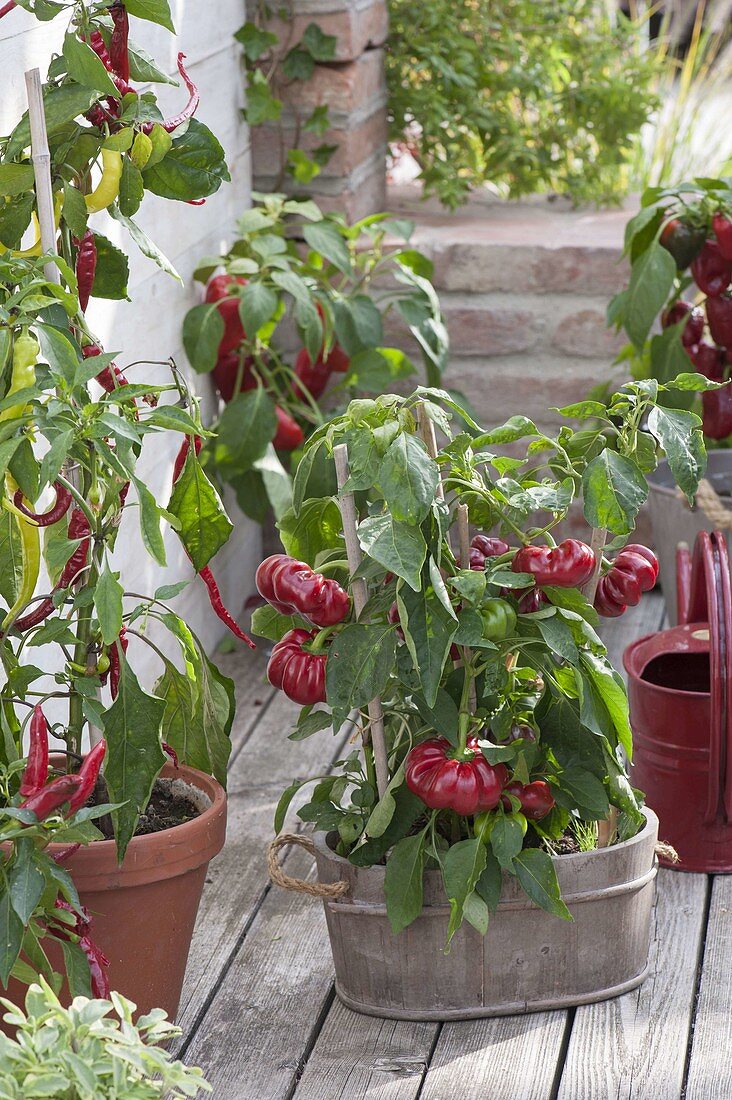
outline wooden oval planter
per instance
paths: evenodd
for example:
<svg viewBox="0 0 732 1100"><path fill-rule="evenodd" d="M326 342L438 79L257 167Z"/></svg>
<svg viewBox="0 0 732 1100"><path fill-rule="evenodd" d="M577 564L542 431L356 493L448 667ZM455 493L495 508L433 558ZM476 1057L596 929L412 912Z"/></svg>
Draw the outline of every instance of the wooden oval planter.
<svg viewBox="0 0 732 1100"><path fill-rule="evenodd" d="M336 992L346 1007L371 1015L395 1019L430 1020L464 1019L526 1013L583 1004L617 996L639 985L646 976L657 865L655 855L658 821L654 813L646 809L646 827L631 840L589 852L558 857L554 860L564 900L575 919L570 923L551 916L531 904L515 879L505 875L502 897L485 938L466 924L455 935L449 954L444 953L449 912L439 871L428 871L425 876L425 906L421 915L403 932L393 936L385 911L384 867L358 868L334 853L323 833L313 837L320 883L348 882L349 890L342 898L323 899L336 970Z"/></svg>

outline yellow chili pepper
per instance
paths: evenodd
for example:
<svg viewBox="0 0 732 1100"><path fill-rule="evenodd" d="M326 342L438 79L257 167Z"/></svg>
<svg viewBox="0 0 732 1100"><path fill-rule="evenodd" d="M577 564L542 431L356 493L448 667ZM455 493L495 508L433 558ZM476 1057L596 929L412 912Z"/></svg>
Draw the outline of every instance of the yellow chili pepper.
<svg viewBox="0 0 732 1100"><path fill-rule="evenodd" d="M102 161L102 176L96 188L89 194L85 195L86 208L89 213L98 212L110 206L118 196L123 165L121 153L103 147L101 151Z"/></svg>
<svg viewBox="0 0 732 1100"><path fill-rule="evenodd" d="M39 344L36 338L27 330L23 330L20 335L15 338L13 348L12 374L7 396L33 386L35 382L35 368L39 352ZM6 421L23 414L23 405L15 405L0 411L0 422Z"/></svg>
<svg viewBox="0 0 732 1100"><path fill-rule="evenodd" d="M25 517L20 515L18 521L22 558L22 577L16 600L5 616L0 629L5 629L18 615L33 597L39 576L41 555L39 527ZM17 484L10 474L6 474L6 487L8 495L3 500L3 505L7 507L9 497L11 502L18 488Z"/></svg>

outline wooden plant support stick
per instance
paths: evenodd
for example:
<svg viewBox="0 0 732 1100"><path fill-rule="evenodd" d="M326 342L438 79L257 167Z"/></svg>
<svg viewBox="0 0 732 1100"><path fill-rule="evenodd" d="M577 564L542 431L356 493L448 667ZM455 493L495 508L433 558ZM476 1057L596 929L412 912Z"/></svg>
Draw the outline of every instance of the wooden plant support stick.
<svg viewBox="0 0 732 1100"><path fill-rule="evenodd" d="M367 584L363 578L353 578L362 560L361 550L357 534L357 518L354 498L351 492L342 492L350 476L347 445L341 444L334 448L334 456L339 494L339 498L349 569L352 577L351 588L357 618L360 618L368 598ZM389 781L387 750L382 708L380 699L376 697L367 704L370 722L370 735L373 745L378 793L380 798L385 794ZM364 733L364 743L369 739Z"/></svg>
<svg viewBox="0 0 732 1100"><path fill-rule="evenodd" d="M51 175L51 161L48 143L40 73L38 67L25 72L25 78L29 110L32 161L34 169L36 196L42 248L43 253L56 253L56 230ZM48 281L60 285L60 272L56 265L50 262L45 265L45 274Z"/></svg>
<svg viewBox="0 0 732 1100"><path fill-rule="evenodd" d="M418 404L417 417L420 436L426 445L430 458L436 459L438 452L434 424L427 414L423 403ZM437 499L444 500L444 489L440 478L436 491Z"/></svg>
<svg viewBox="0 0 732 1100"><path fill-rule="evenodd" d="M460 557L463 568L469 568L470 555L468 515L467 505L461 503L457 507L457 525ZM471 714L474 714L477 708L477 701L475 683L473 679L470 686L470 702ZM468 646L464 647L467 660L472 658L472 650Z"/></svg>
<svg viewBox="0 0 732 1100"><path fill-rule="evenodd" d="M589 603L593 603L600 576L602 564L602 553L606 538L606 530L594 528L592 532L590 544L592 550L595 555L595 566L592 575L585 585L583 591Z"/></svg>

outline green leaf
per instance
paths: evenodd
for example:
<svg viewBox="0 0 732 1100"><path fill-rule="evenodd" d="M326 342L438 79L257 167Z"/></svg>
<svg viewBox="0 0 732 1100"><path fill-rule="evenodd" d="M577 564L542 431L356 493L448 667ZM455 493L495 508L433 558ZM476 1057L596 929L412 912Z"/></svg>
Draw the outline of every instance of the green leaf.
<svg viewBox="0 0 732 1100"><path fill-rule="evenodd" d="M183 323L183 344L191 367L199 374L210 372L216 365L219 347L225 333L225 325L216 303L196 305L186 313Z"/></svg>
<svg viewBox="0 0 732 1100"><path fill-rule="evenodd" d="M336 299L333 303L336 337L349 356L354 357L364 349L372 349L383 345L383 324L380 311L371 298L366 295L357 295L348 299Z"/></svg>
<svg viewBox="0 0 732 1100"><path fill-rule="evenodd" d="M154 60L143 48L129 40L128 45L128 52L130 67L130 76L132 80L141 83L162 83L174 85L178 82L175 79L158 67Z"/></svg>
<svg viewBox="0 0 732 1100"><path fill-rule="evenodd" d="M305 621L298 616L285 616L269 605L265 605L254 609L251 618L251 632L258 636L277 642L289 631L298 627L305 627Z"/></svg>
<svg viewBox="0 0 732 1100"><path fill-rule="evenodd" d="M78 238L82 238L87 229L88 217L84 197L77 188L69 185L64 188L64 193L62 211L63 219L68 225L72 233Z"/></svg>
<svg viewBox="0 0 732 1100"><path fill-rule="evenodd" d="M54 86L44 85L43 96L46 124L49 137L87 110L98 98L98 93L94 90L75 83L67 83ZM22 151L30 146L31 139L28 112L26 111L12 133L4 150L4 159L8 161L18 156Z"/></svg>
<svg viewBox="0 0 732 1100"><path fill-rule="evenodd" d="M526 822L520 814L503 813L497 817L490 834L490 841L493 852L502 868L512 870L514 860L521 851L526 830Z"/></svg>
<svg viewBox="0 0 732 1100"><path fill-rule="evenodd" d="M129 664L124 661L121 671L118 696L109 709L104 712L105 736L108 748L105 770L105 777L111 800L123 805L113 813L117 846L118 861L122 861L128 844L134 833L139 813L147 806L152 790L153 784L166 760L160 744L160 731L166 708L165 702L143 691Z"/></svg>
<svg viewBox="0 0 732 1100"><path fill-rule="evenodd" d="M0 595L8 608L12 605L17 597L19 585L22 579L23 569L22 551L16 518L4 508L0 514Z"/></svg>
<svg viewBox="0 0 732 1100"><path fill-rule="evenodd" d="M413 836L405 837L396 844L387 860L384 885L387 911L393 933L397 934L407 927L422 912L423 900L424 849L425 832Z"/></svg>
<svg viewBox="0 0 732 1100"><path fill-rule="evenodd" d="M107 239L95 231L94 237L97 250L97 266L95 272L92 292L94 297L115 300L123 300L127 298L129 274L129 266L127 256Z"/></svg>
<svg viewBox="0 0 732 1100"><path fill-rule="evenodd" d="M676 264L670 253L657 241L653 241L632 266L631 277L624 312L624 326L631 340L641 350L656 318L665 305L673 286L676 275Z"/></svg>
<svg viewBox="0 0 732 1100"><path fill-rule="evenodd" d="M162 26L175 34L175 29L171 15L168 0L126 0L126 7L129 14Z"/></svg>
<svg viewBox="0 0 732 1100"><path fill-rule="evenodd" d="M381 695L394 668L395 656L395 633L393 625L353 623L349 625L335 637L329 649L326 670L326 689L327 699L333 713L333 725L337 730L343 724L352 708L364 706L376 696Z"/></svg>
<svg viewBox="0 0 732 1100"><path fill-rule="evenodd" d="M451 913L448 928L448 944L462 923L464 907L467 899L473 892L486 866L486 848L481 839L474 838L458 842L451 846L444 855L442 862L442 871L446 894L450 902Z"/></svg>
<svg viewBox="0 0 732 1100"><path fill-rule="evenodd" d="M694 498L698 485L706 470L707 458L700 421L696 415L682 410L670 410L655 406L649 413L648 428L664 449L672 473L678 485L686 496L690 506L694 504Z"/></svg>
<svg viewBox="0 0 732 1100"><path fill-rule="evenodd" d="M242 45L245 57L251 61L256 61L272 47L278 43L277 35L269 31L265 31L252 22L247 22L234 34L234 38Z"/></svg>
<svg viewBox="0 0 732 1100"><path fill-rule="evenodd" d="M305 224L302 229L303 235L310 248L330 261L338 270L347 275L351 273L351 262L347 245L343 237L334 223L325 220L318 222L313 222Z"/></svg>
<svg viewBox="0 0 732 1100"><path fill-rule="evenodd" d="M620 675L612 666L606 656L583 649L581 657L582 665L609 714L615 732L629 760L633 758L632 731L630 726L628 698L624 682Z"/></svg>
<svg viewBox="0 0 732 1100"><path fill-rule="evenodd" d="M285 553L313 565L318 554L326 550L344 549L341 514L337 504L332 498L312 499L305 502L298 516L290 509L277 523Z"/></svg>
<svg viewBox="0 0 732 1100"><path fill-rule="evenodd" d="M152 166L147 166L143 172L143 180L147 189L164 198L188 201L206 197L216 192L223 182L230 180L223 149L210 130L196 119L191 119L185 133L174 137L170 150L160 162Z"/></svg>
<svg viewBox="0 0 732 1100"><path fill-rule="evenodd" d="M7 198L12 198L34 187L34 172L32 164L5 163L0 165L0 192Z"/></svg>
<svg viewBox="0 0 732 1100"><path fill-rule="evenodd" d="M21 948L23 937L23 925L13 906L10 891L6 883L2 882L0 886L0 982L3 986L7 986L8 980Z"/></svg>
<svg viewBox="0 0 732 1100"><path fill-rule="evenodd" d="M439 480L439 471L437 465L429 456L423 443L411 434L401 433L388 448L379 471L379 486L394 519L410 524L419 524L425 519L433 503Z"/></svg>
<svg viewBox="0 0 732 1100"><path fill-rule="evenodd" d="M517 415L509 418L504 424L478 436L474 443L476 449L492 445L502 445L518 441L529 436L537 436L541 434L531 420L521 415Z"/></svg>
<svg viewBox="0 0 732 1100"><path fill-rule="evenodd" d="M225 786L227 765L231 749L229 734L232 713L231 696L231 682L222 676L199 647L194 648L195 664L185 675L169 661L165 661L165 671L155 684L154 693L166 703L161 728L161 736L177 753L181 762L214 776Z"/></svg>
<svg viewBox="0 0 732 1100"><path fill-rule="evenodd" d="M475 887L476 891L485 903L490 913L495 913L499 903L503 885L503 877L501 867L491 849L487 849L486 866Z"/></svg>
<svg viewBox="0 0 732 1100"><path fill-rule="evenodd" d="M270 287L259 281L252 281L247 284L242 292L239 304L239 315L245 331L253 335L271 320L278 306L279 298L276 292Z"/></svg>
<svg viewBox="0 0 732 1100"><path fill-rule="evenodd" d="M31 840L25 840L21 838L15 844L16 857L8 874L8 882L12 906L23 925L27 925L41 898L45 887L45 877L38 865L35 846Z"/></svg>
<svg viewBox="0 0 732 1100"><path fill-rule="evenodd" d="M648 487L645 479L635 462L607 448L588 464L584 472L582 482L584 501L584 516L593 528L607 529L615 534L629 534L634 528L638 513L648 494Z"/></svg>
<svg viewBox="0 0 732 1100"><path fill-rule="evenodd" d="M358 531L359 541L364 552L389 571L402 578L415 591L419 591L421 584L420 574L426 558L427 548L423 535L419 527L399 522L388 514L366 518L359 526Z"/></svg>
<svg viewBox="0 0 732 1100"><path fill-rule="evenodd" d="M311 22L307 26L302 36L301 44L317 62L329 62L334 60L337 41L335 36L325 34L317 23Z"/></svg>
<svg viewBox="0 0 732 1100"><path fill-rule="evenodd" d="M102 61L95 52L87 43L80 40L72 31L68 31L64 37L63 48L63 55L65 59L69 76L80 84L106 95L117 96L117 89Z"/></svg>
<svg viewBox="0 0 732 1100"><path fill-rule="evenodd" d="M545 850L529 847L516 856L514 862L514 870L523 889L535 904L551 914L567 920L573 919L569 911L560 896L560 891L555 869L551 858Z"/></svg>
<svg viewBox="0 0 732 1100"><path fill-rule="evenodd" d="M62 940L59 941L63 956L64 972L69 988L69 992L72 998L77 996L92 997L92 993L89 966L86 956L78 943ZM65 1073L63 1079L65 1085L67 1079Z"/></svg>
<svg viewBox="0 0 732 1100"><path fill-rule="evenodd" d="M177 532L196 571L200 572L228 540L234 527L226 513L218 493L206 475L192 447L190 448L182 471L173 488L167 510L181 522Z"/></svg>
<svg viewBox="0 0 732 1100"><path fill-rule="evenodd" d="M252 467L254 463L264 455L275 434L277 424L274 403L262 386L248 392L237 394L226 406L219 421L217 438L214 447L214 453L217 465L223 470L230 468L242 473Z"/></svg>
<svg viewBox="0 0 732 1100"><path fill-rule="evenodd" d="M128 218L132 218L140 207L144 194L144 184L141 171L135 166L129 156L124 156L123 165L118 198L119 208L122 215Z"/></svg>
<svg viewBox="0 0 732 1100"><path fill-rule="evenodd" d="M106 561L99 577L94 592L94 604L99 621L103 641L105 645L110 646L116 641L123 624L123 598L124 590L118 579L118 575L111 572Z"/></svg>
<svg viewBox="0 0 732 1100"><path fill-rule="evenodd" d="M80 357L70 340L58 329L50 325L38 324L36 328L42 354L52 370L59 376L65 379L68 384L72 386Z"/></svg>
<svg viewBox="0 0 732 1100"><path fill-rule="evenodd" d="M378 393L390 392L395 383L415 373L415 367L409 358L401 350L385 347L367 348L358 351L351 357L347 377L347 384L369 393Z"/></svg>
<svg viewBox="0 0 732 1100"><path fill-rule="evenodd" d="M397 589L397 603L407 646L415 668L418 673L428 708L435 705L444 666L449 654L451 644L458 628L458 621L448 609L428 577L424 577L424 590L416 592L400 585Z"/></svg>
<svg viewBox="0 0 732 1100"><path fill-rule="evenodd" d="M384 794L379 800L370 815L366 824L365 831L370 837L375 838L382 836L392 820L396 809L396 801L393 793L404 783L404 766L403 762L391 778Z"/></svg>
<svg viewBox="0 0 732 1100"><path fill-rule="evenodd" d="M140 507L140 529L143 542L146 548L155 561L162 565L166 564L165 546L160 526L160 511L154 496L144 483L135 477L133 481L135 486Z"/></svg>
<svg viewBox="0 0 732 1100"><path fill-rule="evenodd" d="M182 283L182 279L175 268L154 242L150 239L143 229L129 217L125 216L117 205L113 204L108 210L109 214L117 221L125 227L143 255L152 260L162 270L177 280Z"/></svg>

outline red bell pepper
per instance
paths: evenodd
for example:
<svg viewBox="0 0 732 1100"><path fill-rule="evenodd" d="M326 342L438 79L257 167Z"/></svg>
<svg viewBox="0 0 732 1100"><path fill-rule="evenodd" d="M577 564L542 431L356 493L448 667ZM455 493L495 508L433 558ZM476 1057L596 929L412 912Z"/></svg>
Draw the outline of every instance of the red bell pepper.
<svg viewBox="0 0 732 1100"><path fill-rule="evenodd" d="M239 351L232 351L222 355L220 354L212 373L213 380L223 400L228 403L233 397L237 388L237 380L239 380L238 392L244 392L256 389L259 383L252 371L254 361L253 357L245 357L242 367Z"/></svg>
<svg viewBox="0 0 732 1100"><path fill-rule="evenodd" d="M521 805L521 811L528 820L539 820L547 815L555 805L555 801L548 784L543 780L536 780L528 784L524 785L517 781L509 783L505 788L505 793L510 794L517 798ZM511 803L504 793L503 801L504 807L510 811Z"/></svg>
<svg viewBox="0 0 732 1100"><path fill-rule="evenodd" d="M222 357L237 349L246 336L239 314L238 308L240 299L239 295L232 291L235 286L245 286L247 282L246 278L225 274L220 274L213 277L209 282L206 289L205 299L207 303L218 303L217 309L224 323L225 329L218 351L218 356Z"/></svg>
<svg viewBox="0 0 732 1100"><path fill-rule="evenodd" d="M727 384L721 389L702 394L702 425L704 434L709 438L718 441L726 438L732 434L732 384Z"/></svg>
<svg viewBox="0 0 732 1100"><path fill-rule="evenodd" d="M725 294L717 297L709 297L706 302L706 311L710 332L716 343L725 347L732 346L732 297Z"/></svg>
<svg viewBox="0 0 732 1100"><path fill-rule="evenodd" d="M350 597L338 582L313 571L310 566L287 555L277 554L269 557L262 562L256 571L255 582L260 595L272 606L281 613L287 615L299 614L314 625L322 628L335 625L345 619L350 609Z"/></svg>
<svg viewBox="0 0 732 1100"><path fill-rule="evenodd" d="M673 257L679 270L685 270L698 254L704 244L705 236L704 228L689 223L679 218L671 218L662 229L660 236L660 244L669 251Z"/></svg>
<svg viewBox="0 0 732 1100"><path fill-rule="evenodd" d="M510 551L510 546L503 539L496 537L490 537L480 533L475 535L471 541L471 547L477 549L485 558L502 556Z"/></svg>
<svg viewBox="0 0 732 1100"><path fill-rule="evenodd" d="M605 617L616 617L623 614L628 606L636 606L640 601L642 593L649 591L654 587L658 576L659 568L656 556L650 549L639 544L628 544L616 557L608 573L601 577L598 583L594 604L597 611Z"/></svg>
<svg viewBox="0 0 732 1100"><path fill-rule="evenodd" d="M302 647L315 639L317 632L298 628L286 633L280 641L274 645L267 667L267 676L270 683L293 701L304 706L326 701L325 687L327 654L322 652L315 653Z"/></svg>
<svg viewBox="0 0 732 1100"><path fill-rule="evenodd" d="M525 592L519 599L518 609L521 614L531 614L541 610L541 608L549 604L549 600L543 591L539 588L535 588Z"/></svg>
<svg viewBox="0 0 732 1100"><path fill-rule="evenodd" d="M537 585L551 585L561 587L579 587L589 579L595 567L595 555L590 546L579 540L570 538L565 540L555 547L541 546L527 546L518 550L512 561L512 571L519 573L529 573L533 575Z"/></svg>
<svg viewBox="0 0 732 1100"><path fill-rule="evenodd" d="M724 353L722 349L702 341L696 348L690 349L689 353L696 370L707 378L713 381L722 381L724 377Z"/></svg>
<svg viewBox="0 0 732 1100"><path fill-rule="evenodd" d="M49 754L48 725L40 705L35 705L30 725L30 734L29 749L26 766L21 778L20 794L25 797L35 795L45 786L48 774Z"/></svg>
<svg viewBox="0 0 732 1100"><path fill-rule="evenodd" d="M304 441L304 433L295 419L277 404L275 411L277 427L273 442L275 449L290 452L301 446Z"/></svg>
<svg viewBox="0 0 732 1100"><path fill-rule="evenodd" d="M688 302L679 300L662 314L662 325L664 329L677 324L686 318L686 323L681 334L682 344L687 348L691 348L702 340L705 320L704 313L700 307L693 306Z"/></svg>
<svg viewBox="0 0 732 1100"><path fill-rule="evenodd" d="M302 399L307 399L303 386L309 391L310 395L315 399L319 398L324 391L332 372L332 368L330 364L330 359L326 362L319 358L313 363L307 350L303 348L299 352L296 358L294 372L299 381L293 381L293 392Z"/></svg>
<svg viewBox="0 0 732 1100"><path fill-rule="evenodd" d="M732 281L732 262L724 258L716 241L710 237L705 243L701 251L691 264L691 272L697 286L709 297L716 297L722 294L728 287Z"/></svg>
<svg viewBox="0 0 732 1100"><path fill-rule="evenodd" d="M726 215L719 212L713 216L712 223L713 230L722 256L727 260L732 261L732 220Z"/></svg>
<svg viewBox="0 0 732 1100"><path fill-rule="evenodd" d="M429 807L435 809L450 809L463 816L484 812L496 808L509 774L504 764L490 765L483 755L476 738L469 738L463 755L444 738L439 737L426 740L410 749L405 760L405 777L408 788Z"/></svg>

